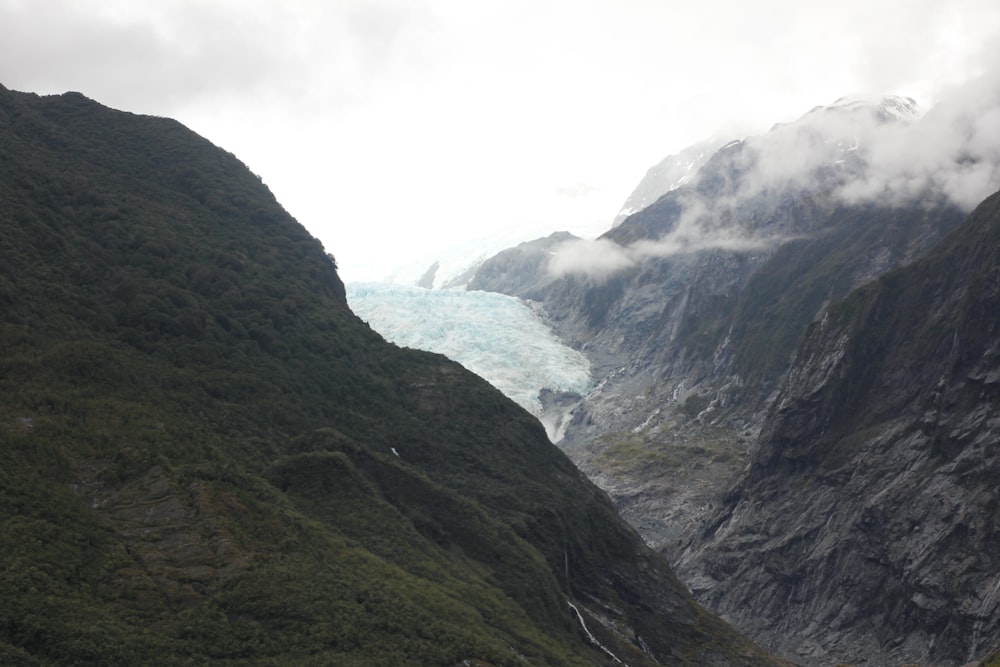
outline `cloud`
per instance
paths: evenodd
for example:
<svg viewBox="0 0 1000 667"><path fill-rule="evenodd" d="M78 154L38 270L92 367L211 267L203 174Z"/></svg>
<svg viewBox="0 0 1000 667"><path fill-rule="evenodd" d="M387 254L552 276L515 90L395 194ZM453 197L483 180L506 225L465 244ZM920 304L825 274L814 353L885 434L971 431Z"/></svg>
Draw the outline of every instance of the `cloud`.
<svg viewBox="0 0 1000 667"><path fill-rule="evenodd" d="M115 108L172 117L237 155L263 177L282 203L341 258L341 267L405 263L416 246L426 253L455 244L456 237L477 238L516 223L538 223L537 235L564 228L584 236L601 217L607 226L646 169L664 155L714 133L743 137L853 89L908 94L927 104L940 97L941 87L993 69L997 57L977 56L975 47L1000 24L1000 4L993 0L850 0L821 4L776 0L686 3L639 0L588 0L584 8L569 0L512 0L501 3L435 0L0 0L0 84L42 94L75 90ZM558 186L585 182L598 190L574 199ZM771 165L796 174L788 160Z"/></svg>
<svg viewBox="0 0 1000 667"><path fill-rule="evenodd" d="M307 0L288 3L178 0L136 3L128 0L106 0L100 4L75 0L48 0L44 3L0 0L0 80L8 87L45 93L77 90L115 107L161 115L176 114L179 109L239 98L244 106L251 100L261 103L296 99L299 111L313 99L329 111L362 100L387 78L406 78L405 70L420 66L433 50L434 19L426 7L413 8L397 0L346 0L332 4Z"/></svg>
<svg viewBox="0 0 1000 667"><path fill-rule="evenodd" d="M633 250L619 245L607 239L575 240L556 245L548 266L550 273L557 276L573 274L584 275L596 282L602 282L613 275L636 265L638 259Z"/></svg>
<svg viewBox="0 0 1000 667"><path fill-rule="evenodd" d="M744 234L732 234L732 230L724 229L711 230L700 228L694 216L687 216L673 232L657 240L641 240L625 247L603 237L595 240L579 239L565 242L556 246L547 267L550 274L557 277L568 275L584 276L595 283L603 283L617 273L636 267L646 260L709 250L721 250L735 252L746 252L773 246L788 238L766 237L757 238Z"/></svg>
<svg viewBox="0 0 1000 667"><path fill-rule="evenodd" d="M922 117L904 112L900 116L903 122L888 122L886 114L875 112L873 106L862 106L852 110L850 104L814 110L792 124L775 128L768 134L747 139L736 163L742 172L736 190L726 193L726 199L711 203L714 209L734 208L752 197L774 190L830 191L847 203L871 202L894 205L945 198L966 211L1000 188L1000 72L994 70L949 91L934 108Z"/></svg>
<svg viewBox="0 0 1000 667"><path fill-rule="evenodd" d="M876 201L898 204L924 197L945 197L964 210L970 210L987 196L1000 189L1000 74L993 72L954 91L918 123L908 127L890 129L876 136L866 148L864 156L867 167L863 178L854 179L844 184L838 193L848 202Z"/></svg>
<svg viewBox="0 0 1000 667"><path fill-rule="evenodd" d="M693 253L708 250L720 250L734 252L747 252L773 246L789 238L785 236L756 237L745 235L729 235L724 229L715 232L697 233L688 235L673 233L655 241L640 241L629 247L636 257L642 258L667 257L679 254Z"/></svg>
<svg viewBox="0 0 1000 667"><path fill-rule="evenodd" d="M6 86L19 87L21 81L30 82L25 88L43 93L78 90L107 103L133 110L156 111L163 115L180 100L259 86L263 82L277 77L283 63L275 61L264 39L265 27L255 16L225 10L224 5L165 3L146 8L156 10L137 15L124 3L105 3L91 6L76 2L55 0L44 4L7 2L0 5L0 19L7 27L0 42L0 61L9 65L0 69Z"/></svg>
<svg viewBox="0 0 1000 667"><path fill-rule="evenodd" d="M1000 73L992 71L955 89L922 118L910 98L844 98L828 107L818 107L791 123L778 125L769 132L723 148L714 164L710 162L696 177L694 185L675 194L680 210L670 232L661 238L620 246L604 238L594 242L579 241L560 247L549 265L552 275L585 274L598 281L606 280L615 272L638 265L645 260L712 249L747 251L774 246L792 237L759 231L767 226L757 212L778 207L793 197L816 195L849 204L872 203L891 206L947 201L967 211L1000 188Z"/></svg>
<svg viewBox="0 0 1000 667"><path fill-rule="evenodd" d="M874 202L893 205L945 198L967 211L1000 187L1000 71L988 67L982 75L942 92L938 103L922 117L912 98L861 95L844 98L831 105L813 109L794 122L778 125L766 134L748 137L733 155L733 170L721 174L730 180L703 202L692 195L685 204L685 216L716 219L699 224L716 226L752 198L798 191L817 193L828 192L848 203ZM1000 38L983 48L983 62L1000 61Z"/></svg>

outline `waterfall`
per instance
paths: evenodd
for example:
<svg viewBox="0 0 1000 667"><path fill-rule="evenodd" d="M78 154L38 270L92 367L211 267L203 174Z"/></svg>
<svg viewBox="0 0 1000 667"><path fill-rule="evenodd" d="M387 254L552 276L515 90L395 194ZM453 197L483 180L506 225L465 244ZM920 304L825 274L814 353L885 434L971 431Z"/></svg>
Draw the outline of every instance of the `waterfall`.
<svg viewBox="0 0 1000 667"><path fill-rule="evenodd" d="M575 612L581 627L591 643L602 651L619 664L625 665L625 667L629 666L621 660L612 652L600 643L587 627L580 611L572 602L568 602L569 607Z"/></svg>

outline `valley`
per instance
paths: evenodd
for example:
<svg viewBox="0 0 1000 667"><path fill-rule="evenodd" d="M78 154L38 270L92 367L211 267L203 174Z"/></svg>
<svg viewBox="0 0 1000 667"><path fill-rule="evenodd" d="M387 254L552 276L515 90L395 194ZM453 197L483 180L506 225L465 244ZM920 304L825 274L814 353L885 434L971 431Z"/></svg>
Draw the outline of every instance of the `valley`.
<svg viewBox="0 0 1000 667"><path fill-rule="evenodd" d="M846 98L763 135L723 145L689 178L662 183L658 197L639 187L651 204L623 218L595 242L560 234L522 243L476 265L467 287L519 297L537 308L560 339L589 359L594 385L579 398L566 401L558 444L609 497L647 542L666 555L701 601L776 652L802 664L965 664L989 653L1000 614L993 591L997 568L991 521L997 496L974 481L992 479L995 399L990 381L996 310L988 305L997 269L990 258L973 270L964 263L998 244L987 232L996 209L946 185L949 179L989 174L978 196L985 199L1000 185L999 156L991 143L966 149L981 157L961 165L948 156L890 178L882 146L942 133L963 116L947 106L922 116L907 97L874 99ZM892 310L910 308L917 319L938 301L963 306L932 315L943 329L935 333ZM849 309L857 329L870 320L873 333L840 326L812 341ZM867 352L847 367L845 344ZM845 383L839 399L824 398L835 383ZM956 365L959 351L975 371ZM878 305L858 306L874 292ZM856 366L859 380L840 378Z"/></svg>
<svg viewBox="0 0 1000 667"><path fill-rule="evenodd" d="M604 665L610 652L629 665L778 665L783 663L698 604L663 559L622 520L611 503L548 438L534 416L447 357L389 344L352 312L334 260L242 162L173 120L116 111L77 93L43 96L0 88L0 562L0 664L36 666L90 664L227 665Z"/></svg>
<svg viewBox="0 0 1000 667"><path fill-rule="evenodd" d="M471 261L445 276L440 262L426 267L416 285L343 284L334 260L239 160L172 120L117 112L79 94L40 96L0 88L0 396L2 475L0 661L12 664L298 664L681 665L996 665L1000 638L1000 534L996 527L1000 376L1000 149L976 120L997 106L992 97L920 115L909 98L842 99L761 135L693 151L649 172L664 190L637 188L645 205L590 241L558 232ZM931 135L955 140L945 151L916 150L909 165L885 156Z"/></svg>

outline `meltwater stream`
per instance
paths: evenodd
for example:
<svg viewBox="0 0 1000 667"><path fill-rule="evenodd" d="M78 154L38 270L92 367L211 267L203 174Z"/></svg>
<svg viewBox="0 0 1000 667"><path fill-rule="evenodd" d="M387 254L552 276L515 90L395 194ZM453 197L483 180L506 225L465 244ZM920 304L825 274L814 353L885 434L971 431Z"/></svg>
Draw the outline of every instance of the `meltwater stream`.
<svg viewBox="0 0 1000 667"><path fill-rule="evenodd" d="M444 354L488 381L510 398L537 416L541 416L541 405L538 396L542 388L586 394L591 381L589 363L582 354L561 343L531 307L516 298L489 292L463 290L431 290L390 283L351 283L346 286L349 305L355 313L388 340L402 346Z"/></svg>

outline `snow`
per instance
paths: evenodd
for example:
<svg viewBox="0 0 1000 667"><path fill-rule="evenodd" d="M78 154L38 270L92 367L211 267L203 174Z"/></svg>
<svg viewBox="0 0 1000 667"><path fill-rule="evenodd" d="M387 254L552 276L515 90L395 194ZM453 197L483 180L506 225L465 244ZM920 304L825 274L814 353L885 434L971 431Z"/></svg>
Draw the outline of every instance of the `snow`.
<svg viewBox="0 0 1000 667"><path fill-rule="evenodd" d="M542 410L538 395L542 388L586 394L591 384L589 362L582 354L561 343L536 312L527 304L519 299L495 293L457 289L431 290L391 283L347 283L348 302L353 311L386 339L401 346L444 354L483 378L537 417L541 416Z"/></svg>

